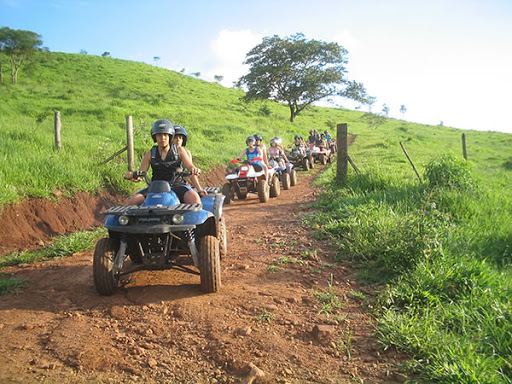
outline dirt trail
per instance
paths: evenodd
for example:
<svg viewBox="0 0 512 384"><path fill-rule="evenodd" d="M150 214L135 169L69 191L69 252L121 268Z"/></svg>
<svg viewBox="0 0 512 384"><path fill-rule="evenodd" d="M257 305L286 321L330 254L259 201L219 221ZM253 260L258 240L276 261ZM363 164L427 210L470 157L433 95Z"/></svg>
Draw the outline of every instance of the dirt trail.
<svg viewBox="0 0 512 384"><path fill-rule="evenodd" d="M92 275L92 252L80 253L61 260L8 269L17 276L29 279L29 286L20 293L0 296L0 383L240 383L393 383L405 381L397 369L403 360L395 351L383 351L372 335L375 326L365 306L362 291L368 298L372 293L355 282L347 265L335 264L330 245L316 241L301 223L301 216L312 212L308 206L318 192L311 183L319 167L308 173L299 172L298 185L262 205L253 194L245 201L236 200L225 208L228 228L229 255L222 262L222 288L217 294L201 294L198 276L176 271L144 271L134 274L126 286L112 297L101 297L94 290ZM328 291L331 280L331 290L342 303L342 309L329 315L321 312L321 306L314 293Z"/></svg>

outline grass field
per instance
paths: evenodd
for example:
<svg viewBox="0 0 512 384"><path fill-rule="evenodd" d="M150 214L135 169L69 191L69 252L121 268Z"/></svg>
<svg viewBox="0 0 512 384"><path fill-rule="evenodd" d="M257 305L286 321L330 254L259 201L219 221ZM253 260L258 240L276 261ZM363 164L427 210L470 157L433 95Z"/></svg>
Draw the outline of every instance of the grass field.
<svg viewBox="0 0 512 384"><path fill-rule="evenodd" d="M150 123L159 118L167 118L190 131L189 145L197 165L205 169L224 163L244 149L246 136L260 132L266 141L277 134L288 144L296 132L306 136L309 129L323 130L338 123L348 123L349 133L357 136L349 151L361 174L349 169L348 185L343 187L336 183L335 166L328 169L317 181L325 190L316 206L320 213L306 219L307 224L318 225L317 235L332 240L339 259L354 263L362 280L382 287L378 301L373 303L380 341L386 348L394 346L408 352L412 358L409 368L424 382L463 383L500 383L512 381L512 271L512 200L509 189L512 184L512 135L493 132L464 131L448 127L422 125L389 118L378 128L370 128L359 111L313 107L290 124L287 106L269 102L246 104L240 100L243 92L145 64L94 56L41 52L36 67L20 74L18 86L0 83L0 180L4 188L0 189L0 207L31 196L51 197L57 188L69 196L79 190L94 192L103 187L130 194L137 187L121 178L127 167L124 155L103 166L103 160L126 145L125 123L127 114L134 117L135 147L138 159L151 146ZM54 150L54 110L61 110L63 150ZM400 146L402 141L421 175L422 183L418 180ZM461 135L463 131L467 137L468 161L462 159ZM70 246L65 241L50 253L58 253ZM49 256L28 254L27 259ZM11 281L10 285L21 286L25 282ZM90 241L79 237L80 246Z"/></svg>

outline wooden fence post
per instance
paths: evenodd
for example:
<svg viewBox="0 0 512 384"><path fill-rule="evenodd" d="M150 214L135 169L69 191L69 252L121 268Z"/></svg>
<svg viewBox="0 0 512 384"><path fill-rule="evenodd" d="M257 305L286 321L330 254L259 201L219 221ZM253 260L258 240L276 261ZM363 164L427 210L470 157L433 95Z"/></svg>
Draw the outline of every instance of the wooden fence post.
<svg viewBox="0 0 512 384"><path fill-rule="evenodd" d="M58 151L62 148L61 141L61 122L60 111L56 110L55 113L54 125L55 131L55 145Z"/></svg>
<svg viewBox="0 0 512 384"><path fill-rule="evenodd" d="M412 160L406 150L402 143L403 142L399 142L402 149L405 155L409 161L421 184L422 182L422 181L421 177L418 172Z"/></svg>
<svg viewBox="0 0 512 384"><path fill-rule="evenodd" d="M127 134L127 154L128 170L129 172L133 172L134 168L134 155L133 134L133 121L132 116L127 116L126 120Z"/></svg>
<svg viewBox="0 0 512 384"><path fill-rule="evenodd" d="M463 155L464 159L467 160L467 153L466 142L466 138L464 133L462 133L462 139Z"/></svg>
<svg viewBox="0 0 512 384"><path fill-rule="evenodd" d="M346 185L347 181L348 159L348 137L347 133L348 131L348 127L347 123L337 124L337 146L338 150L337 169L337 179L342 185Z"/></svg>

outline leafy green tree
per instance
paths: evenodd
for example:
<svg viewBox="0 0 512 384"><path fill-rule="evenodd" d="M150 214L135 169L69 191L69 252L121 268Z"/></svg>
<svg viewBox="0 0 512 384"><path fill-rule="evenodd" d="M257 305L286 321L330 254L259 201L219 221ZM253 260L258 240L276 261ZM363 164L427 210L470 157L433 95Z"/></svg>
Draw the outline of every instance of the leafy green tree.
<svg viewBox="0 0 512 384"><path fill-rule="evenodd" d="M42 36L32 31L20 30L14 30L8 27L2 27L0 30L0 80L3 80L2 74L3 72L2 67L3 57L5 56L9 59L11 70L11 79L13 84L17 84L18 75L19 71L24 63L33 56L36 51L39 50L42 44Z"/></svg>
<svg viewBox="0 0 512 384"><path fill-rule="evenodd" d="M381 115L369 112L367 113L366 113L361 116L361 120L368 124L369 128L376 129L380 126L384 124L386 121L386 117Z"/></svg>
<svg viewBox="0 0 512 384"><path fill-rule="evenodd" d="M110 52L106 51L102 54L102 57L111 57Z"/></svg>
<svg viewBox="0 0 512 384"><path fill-rule="evenodd" d="M400 112L403 116L404 118L405 116L406 111L407 113L407 109L405 105L401 105L400 110Z"/></svg>
<svg viewBox="0 0 512 384"><path fill-rule="evenodd" d="M389 114L390 109L385 102L383 105L382 112L382 114L387 117Z"/></svg>
<svg viewBox="0 0 512 384"><path fill-rule="evenodd" d="M367 96L363 84L348 80L346 76L347 50L338 44L306 39L301 32L289 37L283 38L278 36L266 37L246 55L246 59L244 63L250 66L249 73L239 79L239 83L246 86L248 90L245 96L246 101L266 99L270 99L285 103L289 106L290 114L290 121L293 122L298 114L315 102L330 96L339 96L359 101L366 102Z"/></svg>
<svg viewBox="0 0 512 384"><path fill-rule="evenodd" d="M224 77L225 76L219 75L215 75L214 78L217 83L219 83L223 81Z"/></svg>

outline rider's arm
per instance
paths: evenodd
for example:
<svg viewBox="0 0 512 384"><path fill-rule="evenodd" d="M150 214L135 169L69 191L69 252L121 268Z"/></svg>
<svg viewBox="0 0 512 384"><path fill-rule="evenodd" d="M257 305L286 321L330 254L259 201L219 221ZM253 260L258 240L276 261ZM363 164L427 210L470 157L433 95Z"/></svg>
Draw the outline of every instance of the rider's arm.
<svg viewBox="0 0 512 384"><path fill-rule="evenodd" d="M265 150L263 151L260 150L260 156L262 152L263 157L262 155L262 157L264 161L264 162L267 166L268 168L269 166L267 154L267 151ZM266 149L266 147L264 148Z"/></svg>
<svg viewBox="0 0 512 384"><path fill-rule="evenodd" d="M148 172L151 161L151 152L150 150L145 153L145 154L143 159L141 165L138 170L139 171ZM124 176L125 179L135 181L139 181L143 179L141 178L133 179L133 172L126 172Z"/></svg>
<svg viewBox="0 0 512 384"><path fill-rule="evenodd" d="M246 149L245 149L239 154L241 155L237 156L237 159L241 160L241 159L246 153Z"/></svg>
<svg viewBox="0 0 512 384"><path fill-rule="evenodd" d="M192 175L198 175L200 172L199 168L196 168L193 164L188 152L187 151L184 147L179 147L178 149L180 158L181 158L183 165L190 171Z"/></svg>

